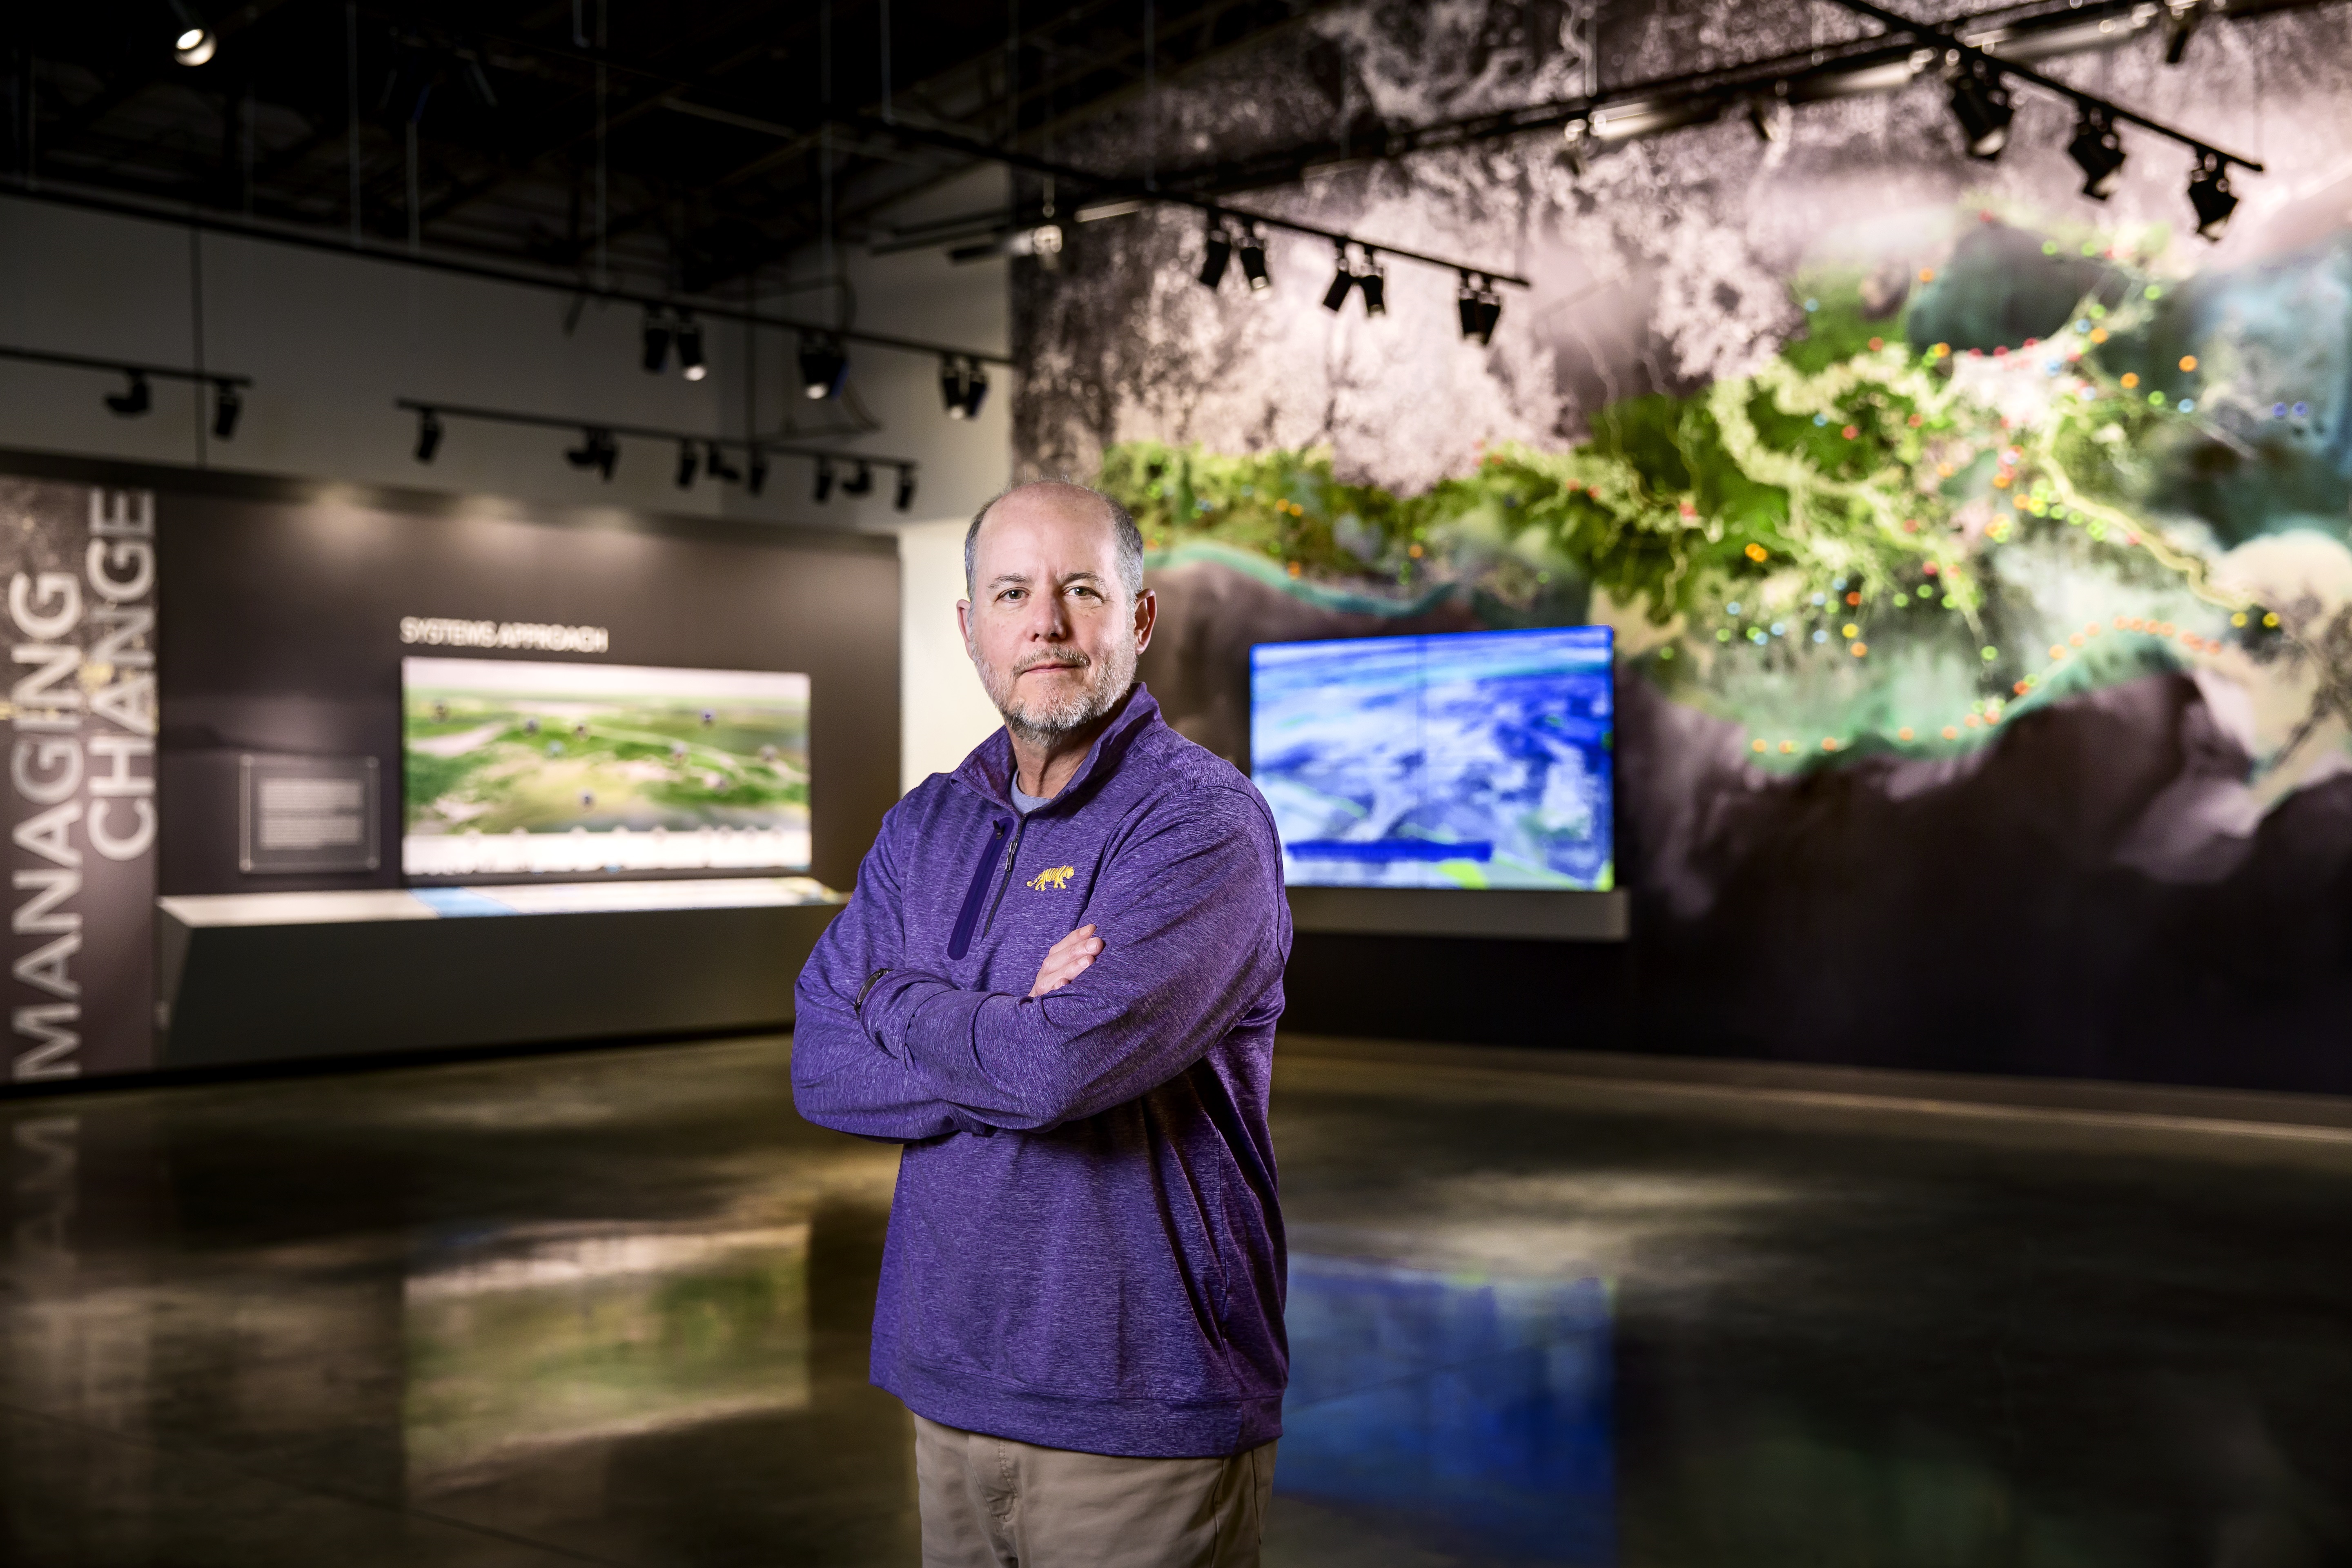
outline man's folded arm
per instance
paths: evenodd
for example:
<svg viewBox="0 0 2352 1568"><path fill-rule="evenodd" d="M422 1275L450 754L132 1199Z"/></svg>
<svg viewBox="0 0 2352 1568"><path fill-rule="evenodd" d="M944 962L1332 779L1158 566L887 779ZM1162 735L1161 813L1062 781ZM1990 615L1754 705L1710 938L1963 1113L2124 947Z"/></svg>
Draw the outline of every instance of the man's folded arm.
<svg viewBox="0 0 2352 1568"><path fill-rule="evenodd" d="M1241 791L1218 789L1163 809L1117 851L1113 892L1098 890L1083 913L1105 943L1104 952L1070 984L1039 998L962 990L929 976L886 975L867 1000L864 1023L909 1067L927 1091L981 1124L1031 1131L1092 1115L1139 1096L1184 1072L1263 999L1280 976L1287 943L1277 844L1259 802Z"/></svg>
<svg viewBox="0 0 2352 1568"><path fill-rule="evenodd" d="M898 880L885 830L862 863L853 898L822 934L796 984L792 1071L795 1108L804 1119L824 1126L871 1138L911 1142L952 1132L962 1123L929 1092L906 1061L881 1047L860 1021L860 1010L878 981L902 963L903 934Z"/></svg>

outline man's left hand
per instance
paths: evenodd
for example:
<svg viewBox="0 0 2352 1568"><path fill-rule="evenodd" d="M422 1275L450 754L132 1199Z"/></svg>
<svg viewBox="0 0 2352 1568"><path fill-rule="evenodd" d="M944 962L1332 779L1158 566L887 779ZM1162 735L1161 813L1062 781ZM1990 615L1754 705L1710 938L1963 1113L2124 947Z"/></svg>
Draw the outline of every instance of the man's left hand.
<svg viewBox="0 0 2352 1568"><path fill-rule="evenodd" d="M1045 958L1030 994L1032 997L1042 996L1068 984L1087 969L1104 948L1103 941L1095 936L1096 927L1091 923L1074 931L1055 943Z"/></svg>

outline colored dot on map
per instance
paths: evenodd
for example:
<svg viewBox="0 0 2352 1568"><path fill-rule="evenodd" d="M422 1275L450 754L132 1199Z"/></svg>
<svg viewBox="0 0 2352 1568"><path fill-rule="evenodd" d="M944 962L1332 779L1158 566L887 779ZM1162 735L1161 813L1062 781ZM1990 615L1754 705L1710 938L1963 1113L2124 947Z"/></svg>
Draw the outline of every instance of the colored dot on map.
<svg viewBox="0 0 2352 1568"><path fill-rule="evenodd" d="M1948 741L1958 740L1959 732L1958 727L1947 725L1941 731L1943 738Z"/></svg>
<svg viewBox="0 0 2352 1568"><path fill-rule="evenodd" d="M1914 739L1914 731L1908 726L1898 729L1898 740L1907 742Z"/></svg>
<svg viewBox="0 0 2352 1568"><path fill-rule="evenodd" d="M2194 372L2198 367L2199 361L2194 354L2181 356L2179 362L2179 368L2184 372Z"/></svg>
<svg viewBox="0 0 2352 1568"><path fill-rule="evenodd" d="M2136 388L2139 384L2139 378L2136 373L2126 373L2120 379L2120 384L2126 389Z"/></svg>

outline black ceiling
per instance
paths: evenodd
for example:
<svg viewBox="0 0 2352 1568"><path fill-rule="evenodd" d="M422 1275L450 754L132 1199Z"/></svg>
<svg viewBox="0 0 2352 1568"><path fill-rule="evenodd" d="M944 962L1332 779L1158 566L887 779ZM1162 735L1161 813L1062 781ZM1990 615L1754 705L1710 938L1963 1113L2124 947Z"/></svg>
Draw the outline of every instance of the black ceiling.
<svg viewBox="0 0 2352 1568"><path fill-rule="evenodd" d="M1147 14L1160 79L1289 25L1318 0L1012 0L993 5L885 0L469 0L365 1L79 0L79 4L7 6L6 121L0 170L8 185L68 189L343 236L357 223L371 247L408 245L588 273L595 264L601 139L606 263L614 280L698 293L725 286L815 238L823 211L822 146L831 147L837 233L860 239L890 205L972 165L969 155L907 144L882 132L886 25L891 110L994 145L1058 139L1141 89ZM214 58L192 68L174 60L173 40L193 19L219 37Z"/></svg>

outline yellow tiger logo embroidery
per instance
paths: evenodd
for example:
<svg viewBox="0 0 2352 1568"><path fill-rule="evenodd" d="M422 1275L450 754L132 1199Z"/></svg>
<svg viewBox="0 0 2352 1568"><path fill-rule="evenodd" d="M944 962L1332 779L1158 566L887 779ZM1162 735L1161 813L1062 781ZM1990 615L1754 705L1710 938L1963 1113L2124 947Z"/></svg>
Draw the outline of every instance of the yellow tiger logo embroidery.
<svg viewBox="0 0 2352 1568"><path fill-rule="evenodd" d="M1075 873L1075 866L1062 866L1043 870L1034 878L1024 884L1032 890L1067 890L1069 879Z"/></svg>

